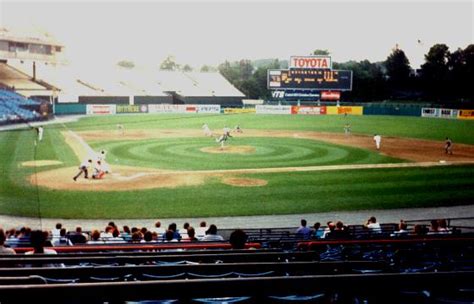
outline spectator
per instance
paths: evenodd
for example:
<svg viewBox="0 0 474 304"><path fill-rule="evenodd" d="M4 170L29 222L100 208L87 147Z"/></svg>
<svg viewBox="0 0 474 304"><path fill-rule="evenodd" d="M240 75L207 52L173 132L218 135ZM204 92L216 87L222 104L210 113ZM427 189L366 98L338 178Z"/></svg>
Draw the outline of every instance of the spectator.
<svg viewBox="0 0 474 304"><path fill-rule="evenodd" d="M33 250L25 253L26 255L37 254L47 254L54 255L58 253L56 251L52 249L48 249L44 248L48 237L48 233L40 230L36 230L31 232L31 244L33 248Z"/></svg>
<svg viewBox="0 0 474 304"><path fill-rule="evenodd" d="M101 233L100 232L100 237L103 241L107 241L106 240L113 237L113 233L112 235L113 230L115 230L114 226L108 225L105 229L105 231ZM113 223L112 221L111 223Z"/></svg>
<svg viewBox="0 0 474 304"><path fill-rule="evenodd" d="M97 230L93 230L91 234L91 240L88 241L87 244L104 244L104 242L100 237L100 232Z"/></svg>
<svg viewBox="0 0 474 304"><path fill-rule="evenodd" d="M121 236L120 238L120 233L118 229L114 229L112 232L112 237L105 240L105 243L124 243L124 240Z"/></svg>
<svg viewBox="0 0 474 304"><path fill-rule="evenodd" d="M146 231L144 235L144 237L142 241L141 239L141 243L154 243L153 238L153 233L150 231Z"/></svg>
<svg viewBox="0 0 474 304"><path fill-rule="evenodd" d="M54 247L59 246L71 246L73 245L71 241L66 237L66 230L65 228L61 228L59 238L58 238L54 240L53 238L52 244Z"/></svg>
<svg viewBox="0 0 474 304"><path fill-rule="evenodd" d="M206 236L201 240L204 241L222 241L224 240L222 236L217 234L217 229L216 225L212 224L211 224L206 232Z"/></svg>
<svg viewBox="0 0 474 304"><path fill-rule="evenodd" d="M246 244L248 238L246 233L242 230L240 229L236 229L231 233L229 241L233 249L244 249L245 247L245 242Z"/></svg>
<svg viewBox="0 0 474 304"><path fill-rule="evenodd" d="M88 237L88 235L84 234L82 231L82 227L78 226L77 225L75 233L72 233L69 237L69 238L74 245L77 244L83 244L87 243Z"/></svg>
<svg viewBox="0 0 474 304"><path fill-rule="evenodd" d="M374 233L378 234L383 232L382 231L380 224L379 224L374 216L371 216L367 221L365 225L366 228L368 228L370 233Z"/></svg>
<svg viewBox="0 0 474 304"><path fill-rule="evenodd" d="M140 243L142 241L143 237L142 233L139 231L137 231L132 234L132 243Z"/></svg>
<svg viewBox="0 0 474 304"><path fill-rule="evenodd" d="M326 238L329 233L330 233L336 228L335 225L332 221L328 221L327 224L327 226L325 230L322 238Z"/></svg>
<svg viewBox="0 0 474 304"><path fill-rule="evenodd" d="M177 242L179 241L175 238L174 237L174 231L170 230L167 230L163 236L164 238L164 242Z"/></svg>
<svg viewBox="0 0 474 304"><path fill-rule="evenodd" d="M394 233L390 235L393 237L398 237L405 236L409 234L409 231L407 229L407 223L406 223L402 220L400 220L400 222L398 226L398 231L394 231Z"/></svg>
<svg viewBox="0 0 474 304"><path fill-rule="evenodd" d="M335 226L335 230L334 228L330 233L327 234L326 238L331 239L345 239L349 237L348 229L345 227L342 221L338 221Z"/></svg>
<svg viewBox="0 0 474 304"><path fill-rule="evenodd" d="M421 236L426 234L426 228L422 225L416 224L414 227L413 232L412 234L417 236Z"/></svg>
<svg viewBox="0 0 474 304"><path fill-rule="evenodd" d="M6 238L6 235L3 229L0 229L0 255L11 255L16 254L15 250L12 249L4 246Z"/></svg>
<svg viewBox="0 0 474 304"><path fill-rule="evenodd" d="M151 229L153 233L154 232L158 233L159 236L163 235L166 232L164 228L163 229L160 221L156 221L155 223L155 227Z"/></svg>
<svg viewBox="0 0 474 304"><path fill-rule="evenodd" d="M131 234L132 236L129 226L125 225L124 227L123 225L123 230L121 234L119 235L126 241L130 241L131 239Z"/></svg>
<svg viewBox="0 0 474 304"><path fill-rule="evenodd" d="M183 238L183 241L192 242L197 242L198 240L195 236L195 229L192 227L190 225L187 229L187 237Z"/></svg>
<svg viewBox="0 0 474 304"><path fill-rule="evenodd" d="M53 242L60 238L60 232L62 228L62 224L61 223L57 223L55 226L55 227L56 228L51 231L52 239Z"/></svg>
<svg viewBox="0 0 474 304"><path fill-rule="evenodd" d="M439 232L443 234L447 234L451 233L450 229L447 226L447 221L444 219L440 219L438 220L439 226Z"/></svg>
<svg viewBox="0 0 474 304"><path fill-rule="evenodd" d="M308 227L307 226L307 222L305 219L301 219L301 225L296 231L296 236L300 238L307 239L309 239L311 235L312 230Z"/></svg>
<svg viewBox="0 0 474 304"><path fill-rule="evenodd" d="M202 239L206 234L207 228L207 223L205 221L201 221L200 224L199 228L196 229L196 235L198 239Z"/></svg>
<svg viewBox="0 0 474 304"><path fill-rule="evenodd" d="M447 232L447 230L445 228L441 229L439 223L441 222L438 220L431 220L431 225L427 234L430 235L446 234Z"/></svg>
<svg viewBox="0 0 474 304"><path fill-rule="evenodd" d="M315 239L319 239L323 237L324 235L324 230L320 229L321 225L319 222L317 222L313 225L312 238Z"/></svg>
<svg viewBox="0 0 474 304"><path fill-rule="evenodd" d="M173 239L180 241L182 237L181 236L177 231L177 227L176 223L171 223L168 227L168 231L172 231L173 233ZM164 235L163 237L164 241L166 239L166 235Z"/></svg>

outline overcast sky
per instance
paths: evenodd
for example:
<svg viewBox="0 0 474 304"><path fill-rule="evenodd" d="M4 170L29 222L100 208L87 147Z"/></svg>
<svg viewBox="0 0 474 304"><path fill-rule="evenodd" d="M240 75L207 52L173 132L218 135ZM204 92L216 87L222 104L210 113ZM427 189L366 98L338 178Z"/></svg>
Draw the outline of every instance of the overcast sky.
<svg viewBox="0 0 474 304"><path fill-rule="evenodd" d="M65 45L70 61L81 64L85 61L112 63L126 58L140 64L158 64L168 55L174 55L179 63L200 67L204 64L215 65L226 60L273 58L289 59L290 55L308 55L315 49L329 49L334 61L361 60L380 61L386 58L396 44L405 51L413 67L418 67L423 61L423 56L434 43L445 43L453 50L473 43L473 1L389 1L385 0L373 1L272 1L268 0L252 1L110 1L10 1L0 0L0 25L15 28L40 28L49 32Z"/></svg>

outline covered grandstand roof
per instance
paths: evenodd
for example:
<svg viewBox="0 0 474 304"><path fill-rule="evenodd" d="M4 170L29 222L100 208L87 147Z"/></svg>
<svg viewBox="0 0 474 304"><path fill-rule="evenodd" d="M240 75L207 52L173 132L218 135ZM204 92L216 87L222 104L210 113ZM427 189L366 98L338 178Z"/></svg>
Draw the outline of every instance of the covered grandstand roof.
<svg viewBox="0 0 474 304"><path fill-rule="evenodd" d="M26 74L3 62L0 62L0 84L5 87L12 89L19 92L23 95L28 96L34 95L41 92L47 91L50 89L47 84L41 84L33 80L30 76Z"/></svg>
<svg viewBox="0 0 474 304"><path fill-rule="evenodd" d="M79 96L169 96L169 92L175 92L179 95L185 97L243 97L245 96L230 83L218 72L201 73L197 72L167 71L149 68L137 68L129 69L118 67L97 67L93 68L66 66L41 65L36 67L36 78L56 86L59 90L60 101L76 101ZM17 63L16 68L28 72L29 67ZM62 100L61 96L67 96L67 100Z"/></svg>

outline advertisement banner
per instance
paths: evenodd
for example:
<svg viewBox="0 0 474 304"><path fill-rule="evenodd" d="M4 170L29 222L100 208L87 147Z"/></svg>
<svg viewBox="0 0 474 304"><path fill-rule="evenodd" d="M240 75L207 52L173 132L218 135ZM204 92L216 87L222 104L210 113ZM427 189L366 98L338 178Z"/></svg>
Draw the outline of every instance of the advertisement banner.
<svg viewBox="0 0 474 304"><path fill-rule="evenodd" d="M256 109L254 108L225 108L224 110L224 114L233 114L250 113L256 113Z"/></svg>
<svg viewBox="0 0 474 304"><path fill-rule="evenodd" d="M148 112L148 108L147 105L117 105L116 108L116 112L117 114L126 113L146 113Z"/></svg>
<svg viewBox="0 0 474 304"><path fill-rule="evenodd" d="M340 100L340 97L341 93L337 91L332 92L330 91L324 91L322 92L321 93L321 100L331 101L335 101Z"/></svg>
<svg viewBox="0 0 474 304"><path fill-rule="evenodd" d="M292 114L309 115L325 115L326 113L326 106L292 106L292 111L291 109Z"/></svg>
<svg viewBox="0 0 474 304"><path fill-rule="evenodd" d="M439 113L438 109L434 108L422 108L422 111L421 116L424 117L438 117L438 113Z"/></svg>
<svg viewBox="0 0 474 304"><path fill-rule="evenodd" d="M328 115L363 115L363 107L361 106L339 106L341 107L333 106L329 106L325 108Z"/></svg>
<svg viewBox="0 0 474 304"><path fill-rule="evenodd" d="M352 71L344 70L306 69L292 69L288 70L267 70L267 88L275 90L277 89L284 90L305 90L328 91L348 91L352 90Z"/></svg>
<svg viewBox="0 0 474 304"><path fill-rule="evenodd" d="M474 110L468 110L461 109L458 113L458 118L461 119L474 119Z"/></svg>
<svg viewBox="0 0 474 304"><path fill-rule="evenodd" d="M86 114L89 115L105 115L116 114L116 105L106 105L92 104L88 104L86 110Z"/></svg>
<svg viewBox="0 0 474 304"><path fill-rule="evenodd" d="M256 108L256 114L291 114L291 106L268 105L257 105Z"/></svg>
<svg viewBox="0 0 474 304"><path fill-rule="evenodd" d="M272 98L277 99L294 100L311 101L315 101L319 100L320 96L320 95L318 91L313 91L305 90L307 91L297 90L274 90L276 91L272 91Z"/></svg>
<svg viewBox="0 0 474 304"><path fill-rule="evenodd" d="M290 69L295 69L293 68L302 69L332 69L332 64L331 57L329 56L291 56L290 59Z"/></svg>
<svg viewBox="0 0 474 304"><path fill-rule="evenodd" d="M151 113L186 113L187 111L187 105L177 104L152 104L148 105L148 112Z"/></svg>
<svg viewBox="0 0 474 304"><path fill-rule="evenodd" d="M219 114L221 110L221 106L219 105L215 105L197 105L196 111L197 113L208 114Z"/></svg>

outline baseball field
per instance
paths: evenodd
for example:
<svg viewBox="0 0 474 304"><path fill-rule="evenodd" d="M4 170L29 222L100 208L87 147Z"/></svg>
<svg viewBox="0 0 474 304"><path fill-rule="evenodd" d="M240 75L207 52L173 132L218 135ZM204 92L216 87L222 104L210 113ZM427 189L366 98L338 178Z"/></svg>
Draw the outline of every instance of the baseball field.
<svg viewBox="0 0 474 304"><path fill-rule="evenodd" d="M0 214L35 217L94 219L192 217L305 213L326 211L446 206L472 204L474 195L474 121L387 116L358 116L258 115L253 114L209 115L200 114L162 115L143 114L93 117L84 117L74 123L46 125L42 142L35 143L37 134L31 129L0 132ZM106 159L112 170L98 181L81 177L74 181L80 163L94 151L107 150ZM233 127L240 124L243 133L233 132L222 150L216 140L225 126ZM447 135L454 141L453 155L444 154L444 140ZM382 135L382 148L377 152L372 138L375 133ZM206 122L214 133L214 137L206 137L201 127ZM351 135L344 134L345 123L351 124ZM123 124L123 131L116 127Z"/></svg>

